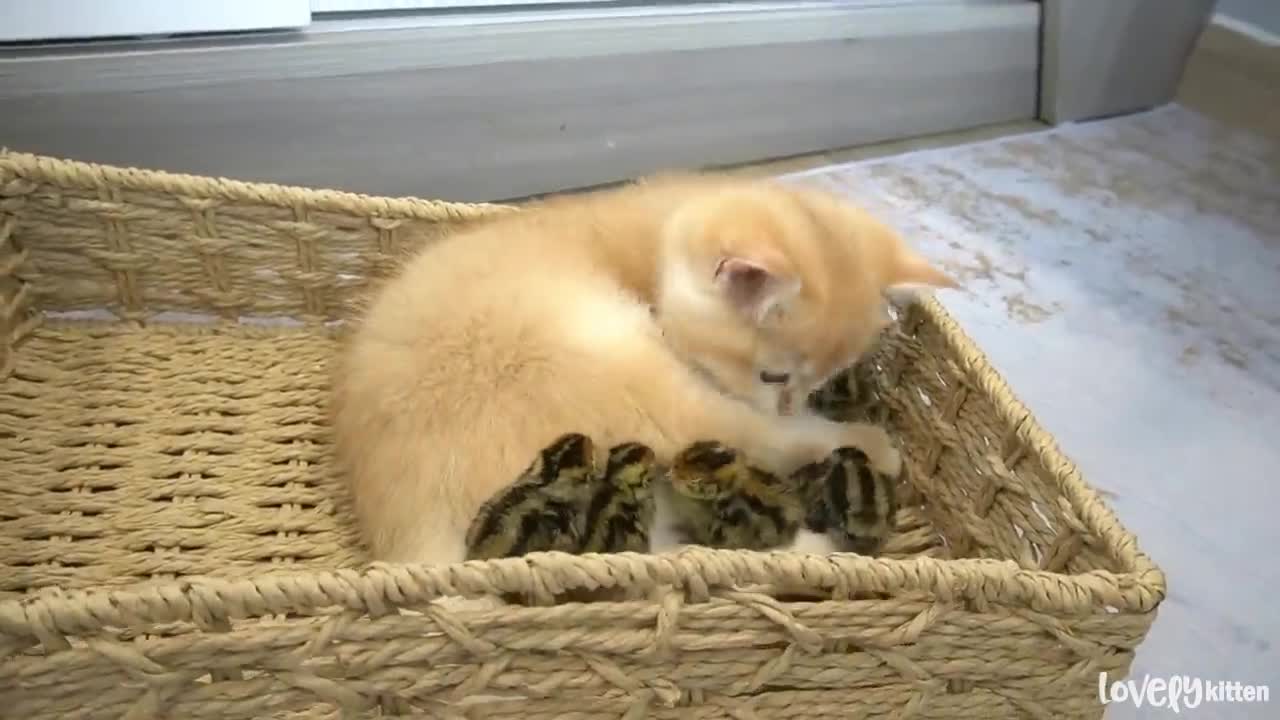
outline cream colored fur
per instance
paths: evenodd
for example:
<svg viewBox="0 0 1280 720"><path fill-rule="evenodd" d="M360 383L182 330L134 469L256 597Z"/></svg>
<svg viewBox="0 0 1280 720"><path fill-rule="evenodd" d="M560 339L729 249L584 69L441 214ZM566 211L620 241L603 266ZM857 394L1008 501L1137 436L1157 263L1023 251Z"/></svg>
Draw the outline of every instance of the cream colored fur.
<svg viewBox="0 0 1280 720"><path fill-rule="evenodd" d="M900 461L885 432L872 426L835 424L797 412L807 392L856 359L887 320L882 295L899 284L953 285L914 254L884 224L831 196L772 183L711 176L669 175L620 188L551 200L488 222L424 249L378 292L352 334L336 369L333 417L337 454L353 490L359 525L376 560L445 563L463 560L465 531L478 506L513 480L544 446L564 432L587 432L603 448L623 440L647 443L664 462L693 441L714 438L743 449L761 466L783 473L845 444L863 447L883 470L894 473ZM790 375L786 383L762 383L761 372Z"/></svg>

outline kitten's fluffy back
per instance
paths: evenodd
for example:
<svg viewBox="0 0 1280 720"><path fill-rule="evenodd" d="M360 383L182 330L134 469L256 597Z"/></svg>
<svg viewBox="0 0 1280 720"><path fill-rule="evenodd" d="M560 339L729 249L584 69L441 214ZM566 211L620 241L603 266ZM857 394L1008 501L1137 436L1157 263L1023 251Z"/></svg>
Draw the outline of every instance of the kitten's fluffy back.
<svg viewBox="0 0 1280 720"><path fill-rule="evenodd" d="M426 249L379 289L353 333L336 368L333 419L337 456L352 485L358 518L374 556L386 560L460 561L466 525L480 504L513 478L541 448L565 431L588 430L600 446L655 435L636 396L645 392L639 380L663 368L644 368L646 350L661 344L646 305L630 294L651 284L653 253L644 249L646 220L653 215L641 193L622 196L605 212L596 197L577 202L554 201L516 217L498 218ZM617 240L618 254L600 246L602 237Z"/></svg>
<svg viewBox="0 0 1280 720"><path fill-rule="evenodd" d="M796 323L811 334L755 332L742 317L699 313L675 303L660 308L663 325L653 322L648 303L663 305L663 245L672 241L675 210L733 195L729 204L685 228L685 239L716 235L716 222L742 209L766 208L779 222L773 240L797 266L815 265L834 278L846 265L803 258L802 253L824 254L822 240L791 237L806 231L835 239L847 217L821 218L825 210L790 191L716 177L673 176L623 188L536 204L522 212L490 220L422 251L378 291L352 335L336 368L333 424L338 459L352 485L359 523L376 559L441 563L462 560L466 527L482 503L515 478L540 450L564 432L586 432L601 448L632 440L652 446L664 461L689 442L711 438L758 453L765 464L801 463L842 444L858 444L891 465L897 460L882 432L803 419L782 422L719 393L669 348L675 342L705 355L696 338L730 338L728 350L749 375L762 347L784 342L804 349L821 345L849 328L828 318ZM712 294L718 287L692 264L690 277ZM818 280L799 268L800 286L818 288ZM804 308L797 306L784 316L803 321ZM767 249L770 233L757 238Z"/></svg>

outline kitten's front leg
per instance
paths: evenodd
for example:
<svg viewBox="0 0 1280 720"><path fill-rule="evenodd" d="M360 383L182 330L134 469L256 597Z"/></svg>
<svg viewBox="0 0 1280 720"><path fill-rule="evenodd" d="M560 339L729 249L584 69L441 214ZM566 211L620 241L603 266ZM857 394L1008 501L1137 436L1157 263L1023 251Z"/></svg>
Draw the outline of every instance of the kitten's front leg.
<svg viewBox="0 0 1280 720"><path fill-rule="evenodd" d="M772 439L756 446L765 450L759 460L775 473L789 474L802 465L824 459L839 447L856 447L867 455L873 469L882 474L897 478L901 470L902 462L900 452L884 429L878 426L864 423L841 423L810 416L806 417L776 417Z"/></svg>
<svg viewBox="0 0 1280 720"><path fill-rule="evenodd" d="M837 434L842 437L841 446L852 446L860 449L867 454L871 466L876 472L895 478L901 473L902 465L901 452L885 429L877 425L859 422L855 423L837 423Z"/></svg>
<svg viewBox="0 0 1280 720"><path fill-rule="evenodd" d="M667 463L694 442L714 440L745 453L752 463L775 474L787 476L803 465L824 460L839 447L856 447L864 452L877 472L896 477L901 469L901 456L887 433L880 427L864 423L840 423L814 415L784 416L764 413L742 401L731 398L710 388L673 357L664 353L663 359L675 366L665 373L644 373L649 383L635 395L646 399L640 405L659 397L666 400L663 412L648 413L646 419L659 421L652 425L645 423L634 427L645 442L655 449L663 462Z"/></svg>

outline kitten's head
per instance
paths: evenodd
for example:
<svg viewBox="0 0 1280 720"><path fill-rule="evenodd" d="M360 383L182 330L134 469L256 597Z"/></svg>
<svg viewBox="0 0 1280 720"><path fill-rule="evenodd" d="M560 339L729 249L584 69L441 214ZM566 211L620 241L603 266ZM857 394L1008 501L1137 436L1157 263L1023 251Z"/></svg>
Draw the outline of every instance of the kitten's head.
<svg viewBox="0 0 1280 720"><path fill-rule="evenodd" d="M860 209L826 193L768 182L727 180L698 187L683 197L664 225L657 313L668 342L721 388L767 412L790 414L802 406L808 394L857 360L890 322L886 297L897 289L913 287L958 287L954 281L907 246L894 230Z"/></svg>

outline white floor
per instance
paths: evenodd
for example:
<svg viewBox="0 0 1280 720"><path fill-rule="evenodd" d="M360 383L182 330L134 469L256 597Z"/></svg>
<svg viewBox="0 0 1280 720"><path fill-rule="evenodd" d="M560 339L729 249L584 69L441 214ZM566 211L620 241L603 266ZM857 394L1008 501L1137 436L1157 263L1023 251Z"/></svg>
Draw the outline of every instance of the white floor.
<svg viewBox="0 0 1280 720"><path fill-rule="evenodd" d="M1175 105L1149 113L964 146L923 152L802 173L803 180L836 187L883 213L919 246L968 284L965 292L939 296L1096 488L1106 490L1122 521L1169 576L1169 595L1135 663L1134 677L1175 675L1266 684L1280 693L1280 521L1280 206L1280 146L1231 130ZM1204 705L1192 715L1217 718L1280 717L1280 696L1266 705ZM1107 717L1173 716L1166 711L1113 705Z"/></svg>

